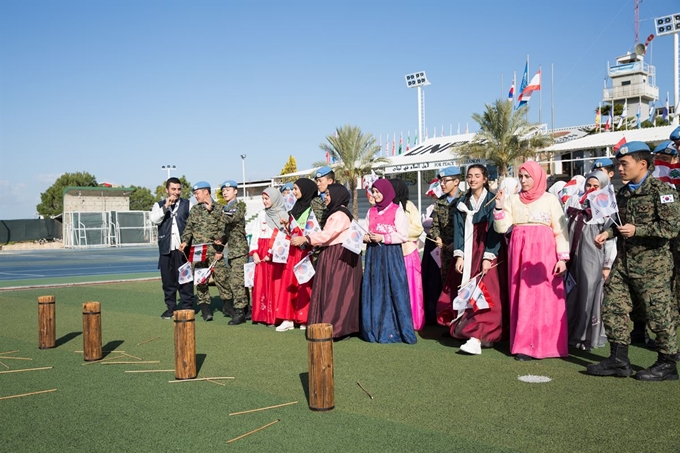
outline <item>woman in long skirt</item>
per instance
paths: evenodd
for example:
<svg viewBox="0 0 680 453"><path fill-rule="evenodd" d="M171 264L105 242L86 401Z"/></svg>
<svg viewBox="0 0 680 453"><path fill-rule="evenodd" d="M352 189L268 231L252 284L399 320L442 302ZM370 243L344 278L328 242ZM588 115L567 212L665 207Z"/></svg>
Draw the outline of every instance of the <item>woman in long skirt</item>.
<svg viewBox="0 0 680 453"><path fill-rule="evenodd" d="M421 220L416 206L408 199L409 195L409 189L405 182L400 179L389 179L395 192L395 197L393 201L396 204L401 205L409 221L408 240L402 244L402 250L404 257L410 296L412 317L415 330L421 330L425 324L425 317L423 295L423 285L421 271L421 261L418 246L418 240L423 231Z"/></svg>
<svg viewBox="0 0 680 453"><path fill-rule="evenodd" d="M585 182L585 195L576 194L570 197L565 206L567 215L571 248L567 279L567 308L569 331L569 346L584 350L605 346L607 341L601 317L601 306L603 298L603 286L616 256L616 238L607 240L603 248L596 247L595 238L604 228L605 218L592 219L590 203L586 196L592 191L604 188L609 184L609 177L605 171L595 171L587 176Z"/></svg>
<svg viewBox="0 0 680 453"><path fill-rule="evenodd" d="M281 193L278 189L270 187L263 191L262 198L265 209L259 212L251 240L250 247L250 254L256 264L254 279L254 285L252 289L252 321L262 323L272 327L276 321L276 308L282 305L280 298L284 298L285 294L281 289L283 273L285 264L272 262L272 248L277 234L286 234L283 224L289 219L285 210Z"/></svg>
<svg viewBox="0 0 680 453"><path fill-rule="evenodd" d="M495 196L488 189L488 173L485 165L475 164L468 167L466 179L469 189L458 204L454 217L455 226L454 243L455 271L461 275L464 283L475 277L479 280L478 286L483 289L489 307L477 310L467 309L457 320L450 324L451 337L468 340L465 344L461 346L461 351L471 354L481 354L481 345L488 346L501 340L503 335L503 307L506 303L507 287L501 287L498 265L502 236L493 229L493 206L491 202ZM450 309L451 315L450 319L454 319L461 313L455 313Z"/></svg>
<svg viewBox="0 0 680 453"><path fill-rule="evenodd" d="M494 227L497 232L505 233L512 225L513 229L508 248L509 276L510 334L511 353L516 355L516 360L525 361L533 358L568 357L568 335L565 294L563 279L569 257L569 246L566 220L560 203L554 195L545 192L547 175L537 162L528 161L519 168L519 178L522 189L520 193L506 198L501 190L497 196L494 217Z"/></svg>
<svg viewBox="0 0 680 453"><path fill-rule="evenodd" d="M362 274L361 256L343 247L343 242L349 234L352 216L346 207L350 199L349 193L345 187L336 183L327 186L324 202L327 210L327 220L322 231L310 234L305 237L292 237L291 246L299 247L306 242L310 245L321 247L316 269L309 307L308 324L329 323L333 325L333 339L340 340L359 332L359 309Z"/></svg>
<svg viewBox="0 0 680 453"><path fill-rule="evenodd" d="M313 248L306 244L299 247L291 245L287 262L285 266L282 289L289 297L280 299L283 305L277 310L277 320L282 321L275 331L281 332L294 329L296 323L304 330L306 326L311 295L313 279L303 284L299 284L294 273L294 267L301 261L310 254ZM297 232L289 231L293 235L302 235L311 210L311 202L317 194L317 187L315 182L307 178L300 178L292 184L292 192L297 200L289 212L290 217L301 230Z"/></svg>
<svg viewBox="0 0 680 453"><path fill-rule="evenodd" d="M364 280L362 285L361 306L361 336L368 342L388 343L405 342L413 345L416 341L412 317L408 284L401 244L408 240L408 219L402 207L394 203L394 190L388 180L380 179L373 183L372 192L377 204L368 211L366 222L368 232L363 239L367 244Z"/></svg>

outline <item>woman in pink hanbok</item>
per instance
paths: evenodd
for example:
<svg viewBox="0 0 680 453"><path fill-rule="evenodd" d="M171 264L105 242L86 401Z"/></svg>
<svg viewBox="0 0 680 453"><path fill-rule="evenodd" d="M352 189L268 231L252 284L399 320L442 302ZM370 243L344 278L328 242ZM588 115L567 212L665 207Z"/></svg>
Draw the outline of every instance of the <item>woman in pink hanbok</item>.
<svg viewBox="0 0 680 453"><path fill-rule="evenodd" d="M528 161L519 168L520 194L505 196L502 190L498 193L494 215L494 227L497 232L504 233L513 227L508 249L510 325L510 340L511 352L520 361L553 357L568 357L568 330L563 276L569 256L569 248L567 224L560 202L554 195L546 192L546 173L537 162Z"/></svg>

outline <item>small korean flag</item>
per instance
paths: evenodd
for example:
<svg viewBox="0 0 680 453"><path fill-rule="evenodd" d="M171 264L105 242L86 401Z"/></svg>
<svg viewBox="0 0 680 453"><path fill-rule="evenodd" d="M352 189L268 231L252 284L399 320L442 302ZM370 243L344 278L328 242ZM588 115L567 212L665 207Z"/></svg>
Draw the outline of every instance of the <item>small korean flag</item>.
<svg viewBox="0 0 680 453"><path fill-rule="evenodd" d="M275 263L286 263L288 259L290 244L290 240L286 238L286 234L277 234L272 248L272 261Z"/></svg>
<svg viewBox="0 0 680 453"><path fill-rule="evenodd" d="M213 269L212 265L212 267L195 269L194 274L194 279L195 283L199 285L203 284L207 284Z"/></svg>
<svg viewBox="0 0 680 453"><path fill-rule="evenodd" d="M254 277L256 265L254 262L250 262L252 263L248 263L244 264L244 282L245 282L244 286L247 287L252 288L254 285Z"/></svg>
<svg viewBox="0 0 680 453"><path fill-rule="evenodd" d="M294 273L300 285L304 284L308 282L312 279L315 274L315 271L311 262L311 261L308 255L296 265L294 267Z"/></svg>
<svg viewBox="0 0 680 453"><path fill-rule="evenodd" d="M342 246L356 254L360 254L362 249L363 239L364 234L361 228L358 223L354 220L352 220L346 239L343 241Z"/></svg>
<svg viewBox="0 0 680 453"><path fill-rule="evenodd" d="M309 235L311 233L315 233L321 231L321 229L318 221L313 211L310 210L310 212L307 221L305 225L304 232L305 235Z"/></svg>
<svg viewBox="0 0 680 453"><path fill-rule="evenodd" d="M191 263L187 262L178 268L179 276L178 280L179 284L185 284L193 281L193 276L191 270Z"/></svg>
<svg viewBox="0 0 680 453"><path fill-rule="evenodd" d="M286 211L290 211L296 202L296 198L292 192L289 193L283 196L284 206Z"/></svg>
<svg viewBox="0 0 680 453"><path fill-rule="evenodd" d="M662 204L673 203L674 201L674 195L672 194L668 194L664 195L661 195L660 198Z"/></svg>
<svg viewBox="0 0 680 453"><path fill-rule="evenodd" d="M477 286L477 279L478 278L474 277L461 287L456 297L452 302L453 310L465 310Z"/></svg>

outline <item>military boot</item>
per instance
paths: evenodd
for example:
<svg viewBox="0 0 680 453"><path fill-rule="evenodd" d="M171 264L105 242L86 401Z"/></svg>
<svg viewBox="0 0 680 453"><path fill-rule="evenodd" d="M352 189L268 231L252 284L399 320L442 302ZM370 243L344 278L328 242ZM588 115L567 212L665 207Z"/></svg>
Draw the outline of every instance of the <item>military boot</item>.
<svg viewBox="0 0 680 453"><path fill-rule="evenodd" d="M205 303L207 304L200 304L201 312L204 321L211 321L213 320L213 316L212 311L209 304Z"/></svg>
<svg viewBox="0 0 680 453"><path fill-rule="evenodd" d="M246 321L245 316L245 311L242 309L235 309L233 319L227 324L232 325L236 325L244 323Z"/></svg>
<svg viewBox="0 0 680 453"><path fill-rule="evenodd" d="M675 360L674 359L674 355L659 353L657 360L652 366L644 370L638 371L635 376L635 379L646 381L678 380L679 378Z"/></svg>
<svg viewBox="0 0 680 453"><path fill-rule="evenodd" d="M233 318L234 316L234 308L233 299L229 299L229 300L224 301L222 311L225 317L228 317Z"/></svg>
<svg viewBox="0 0 680 453"><path fill-rule="evenodd" d="M600 376L610 376L627 377L632 375L633 373L628 356L628 345L614 343L610 343L610 356L607 358L596 364L591 364L587 366L587 373L591 375Z"/></svg>

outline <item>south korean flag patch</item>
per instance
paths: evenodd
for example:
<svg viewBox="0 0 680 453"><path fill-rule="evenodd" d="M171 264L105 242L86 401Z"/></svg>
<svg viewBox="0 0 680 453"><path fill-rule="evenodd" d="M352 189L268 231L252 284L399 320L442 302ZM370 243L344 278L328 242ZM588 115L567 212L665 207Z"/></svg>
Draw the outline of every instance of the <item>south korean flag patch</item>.
<svg viewBox="0 0 680 453"><path fill-rule="evenodd" d="M660 196L660 200L662 204L672 203L676 200L674 200L674 195L672 194L665 194L667 195L662 195Z"/></svg>

